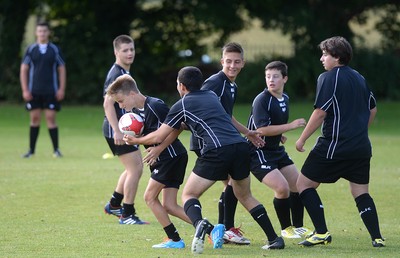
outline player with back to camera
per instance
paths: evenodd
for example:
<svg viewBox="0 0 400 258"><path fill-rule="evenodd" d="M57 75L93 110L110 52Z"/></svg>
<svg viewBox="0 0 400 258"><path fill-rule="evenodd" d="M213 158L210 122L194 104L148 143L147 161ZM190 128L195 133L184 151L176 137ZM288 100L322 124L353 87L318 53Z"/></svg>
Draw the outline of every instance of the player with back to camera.
<svg viewBox="0 0 400 258"><path fill-rule="evenodd" d="M163 142L169 134L181 128L181 122L185 123L192 133L203 140L202 147L193 169L183 189L182 198L185 212L196 229L192 243L191 249L194 254L203 253L205 234L210 234L214 248L222 248L225 228L223 224L212 225L208 220L203 217L201 204L199 200L200 196L217 181L226 180L230 174L234 192L238 199L264 231L268 239L268 243L262 248L267 249L284 249L284 241L275 232L264 207L252 196L250 188L249 165L250 160L248 147L246 141L232 124L232 120L220 103L216 94L208 90L200 90L203 80L201 71L195 67L190 66L182 68L178 73L177 82L177 89L181 97L171 108L164 122L159 129L143 137L137 138L127 135L123 139L130 144L153 144Z"/></svg>
<svg viewBox="0 0 400 258"><path fill-rule="evenodd" d="M119 159L124 166L124 170L120 176L116 187L109 202L105 206L104 211L109 214L119 217L119 224L134 225L149 224L141 220L136 214L134 203L139 183L143 170L142 156L139 150L138 146L134 146L126 145L123 139L123 135L120 131L118 125L119 120L125 112L113 98L106 94L107 87L120 76L125 74L129 74L130 67L134 60L135 54L134 41L129 35L120 35L115 38L113 42L115 61L108 73L105 81L103 93L104 93L104 100L103 105L105 113L103 124L103 134L113 154L119 157Z"/></svg>
<svg viewBox="0 0 400 258"><path fill-rule="evenodd" d="M145 146L148 154L144 159L150 166L151 175L144 196L146 203L162 226L167 235L168 239L164 242L153 246L153 248L184 248L185 244L174 225L169 218L168 214L175 216L188 223L192 223L186 215L182 207L177 204L177 195L180 185L183 183L188 157L186 150L177 137L181 131L174 131L159 145L149 146ZM143 136L156 130L160 127L168 113L169 109L165 103L159 99L141 94L134 79L128 75L122 75L115 80L107 89L107 95L110 96L119 104L120 108L140 114L143 118L144 122ZM159 195L162 191L162 204L159 199Z"/></svg>
<svg viewBox="0 0 400 258"><path fill-rule="evenodd" d="M316 190L321 183L333 183L342 178L349 181L350 190L362 219L371 237L373 247L385 247L385 242L380 232L377 210L368 190L370 175L370 161L372 154L372 149L368 134L368 127L373 121L377 111L375 98L369 88L364 77L348 65L352 57L353 52L350 44L345 38L337 36L322 41L319 45L322 55L320 59L326 71L319 76L317 82L317 92L313 111L307 124L296 144L296 149L301 152L305 151L304 146L307 139L322 125L322 133L304 163L297 184L300 196L310 216L315 228L314 234L302 241L298 245L307 246L330 243L332 239L327 227L324 215L324 207Z"/></svg>
<svg viewBox="0 0 400 258"><path fill-rule="evenodd" d="M288 79L288 69L286 64L280 61L274 61L267 64L265 68L265 73L266 89L255 97L252 106L252 110L248 122L248 126L249 130L255 130L260 133L266 143L264 147L258 148L249 142L251 153L251 170L254 176L261 182L273 190L275 194L273 201L274 207L281 226L281 233L284 238L299 238L312 232L303 226L304 208L300 198L296 187L296 183L299 173L295 165L288 155L283 145L287 139L283 133L305 126L306 122L304 118L295 119L288 124L289 114L289 97L284 91L284 86Z"/></svg>
<svg viewBox="0 0 400 258"><path fill-rule="evenodd" d="M23 158L29 158L33 156L35 152L36 144L39 133L42 110L44 110L46 122L53 147L53 157L57 158L62 157L59 147L59 133L58 126L56 122L56 114L61 108L60 101L64 100L66 85L66 67L59 47L49 41L50 33L50 25L45 22L41 22L36 25L35 36L36 34L36 43L32 44L27 48L20 67L20 80L23 98L26 103L26 108L30 114L30 118L29 149L27 153L23 155Z"/></svg>
<svg viewBox="0 0 400 258"><path fill-rule="evenodd" d="M220 61L222 66L222 70L206 79L201 89L204 90L212 90L218 97L227 114L231 117L232 122L238 131L244 135L257 146L264 143L260 137L253 131L248 129L238 121L237 121L233 115L233 108L236 100L238 87L235 82L238 75L245 64L244 55L244 51L241 45L235 42L231 42L224 45L222 49L222 56ZM225 242L228 243L242 244L246 245L250 244L250 240L244 237L240 228L235 226L234 218L238 201L234 194L232 186L229 180L224 180L224 189L220 197L218 205L219 215L217 223L224 224L227 230L225 231L224 238ZM195 151L198 155L202 144L202 140L193 136L191 138L191 150Z"/></svg>

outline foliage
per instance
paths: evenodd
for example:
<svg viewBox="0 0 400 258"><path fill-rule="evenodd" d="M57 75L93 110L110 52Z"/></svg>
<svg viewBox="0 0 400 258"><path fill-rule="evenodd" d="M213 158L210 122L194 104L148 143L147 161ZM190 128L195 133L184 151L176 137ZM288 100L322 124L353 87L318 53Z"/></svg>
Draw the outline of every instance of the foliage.
<svg viewBox="0 0 400 258"><path fill-rule="evenodd" d="M212 35L217 35L214 44L221 45L231 33L242 30L243 22L239 17L240 11L240 6L233 1L198 1L162 0L158 4L147 7L144 3L137 5L138 10L138 14L133 21L132 26L132 32L135 38L137 55L133 68L136 77L143 82L145 92L155 94L175 94L176 74L177 70L183 66L188 65L204 66L201 61L201 56L207 53L206 44L202 40ZM234 19L235 23L230 22ZM224 9L224 13L220 11Z"/></svg>
<svg viewBox="0 0 400 258"><path fill-rule="evenodd" d="M350 65L361 73L366 79L372 91L378 99L400 99L400 86L399 88L400 74L397 72L400 67L400 59L398 55L393 54L393 51L373 52L367 49L358 49Z"/></svg>
<svg viewBox="0 0 400 258"><path fill-rule="evenodd" d="M271 1L258 2L252 1L246 1L245 6L251 16L258 18L262 21L265 28L273 28L282 30L283 33L289 35L295 44L295 54L288 62L290 69L290 78L289 83L294 83L296 95L303 98L310 98L314 89L315 80L320 72L320 65L318 61L320 52L315 50L319 42L326 38L337 35L343 36L352 42L354 35L349 26L349 22L352 20L361 24L365 24L366 20L365 11L372 9L381 9L386 13L378 24L378 28L381 32L384 38L384 54L377 49L369 50L368 56L373 56L382 60L389 57L388 63L396 64L395 57L386 54L389 51L393 51L393 47L397 47L397 59L400 53L399 42L399 7L398 1L394 0L382 0L378 1L372 0L366 0L349 1L345 0L333 1L310 1L306 0L292 1ZM376 69L376 60L370 59L366 60L360 56L361 60L369 61L362 64L372 68L365 70L372 75L371 69ZM399 91L397 81L393 80L386 84L394 91ZM378 94L383 97L392 98L397 96L386 94L390 91L379 91ZM393 73L400 68L393 65L389 70ZM394 77L394 75L387 77L387 80ZM365 54L366 50L361 52Z"/></svg>
<svg viewBox="0 0 400 258"><path fill-rule="evenodd" d="M0 2L0 63L2 68L0 72L0 100L20 100L20 90L18 78L22 38L26 21L29 14L34 13L40 18L49 20L53 28L53 41L60 46L67 63L67 82L66 103L77 103L100 104L102 100L102 90L107 71L115 60L112 48L112 40L119 34L130 34L134 37L137 56L131 71L145 94L172 98L176 96L175 89L176 71L184 65L196 65L202 68L206 77L219 68L219 64L206 64L201 61L201 57L209 51L208 46L219 48L223 45L232 33L246 29L247 16L260 19L266 29L280 29L294 41L295 54L292 58L272 56L263 59L285 59L290 68L290 78L287 88L294 97L309 99L313 96L315 80L321 70L318 60L320 54L315 46L324 38L339 34L353 41L354 36L349 27L349 21L355 21L362 25L368 20L364 11L380 9L384 11L377 23L377 29L383 36L382 48L369 50L361 59L367 61L359 66L376 67L374 59L383 60L389 58L387 63L394 65L399 64L394 58L400 55L399 45L400 37L399 5L396 0L316 1L283 1L197 0L184 1L180 0L121 0L97 1L93 0L75 1L29 0L17 1L5 0ZM260 59L253 64L248 63L238 79L240 84L246 84L245 95L239 97L239 101L246 101L256 94L263 79L259 77L265 65ZM395 72L386 78L388 90L380 90L376 93L381 97L394 99L399 97ZM398 71L400 67L392 65L392 71ZM371 73L366 67L366 77ZM253 37L250 41L258 41Z"/></svg>
<svg viewBox="0 0 400 258"><path fill-rule="evenodd" d="M353 39L353 34L349 26L349 21L354 20L362 25L366 22L365 11L374 8L376 9L381 8L384 10L388 9L393 18L394 11L399 11L392 6L398 4L398 0L363 0L349 1L345 0L327 1L310 1L306 0L292 1L270 1L259 2L251 1L246 1L245 6L251 16L259 18L263 23L265 28L272 28L281 29L284 34L288 34L295 43L296 56L299 51L313 50L316 44L328 37L335 35L340 35L352 41ZM384 20L385 16L380 19Z"/></svg>
<svg viewBox="0 0 400 258"><path fill-rule="evenodd" d="M0 100L5 99L17 99L21 96L19 84L19 73L20 57L20 48L24 33L27 20L30 13L35 6L37 1L27 0L18 1L10 0L2 0L0 3L0 67L1 65L0 74Z"/></svg>
<svg viewBox="0 0 400 258"><path fill-rule="evenodd" d="M49 20L55 21L53 28L55 37L54 42L60 45L67 64L68 84L66 96L68 101L72 103L101 103L102 95L102 91L106 74L114 61L113 48L112 42L115 37L121 34L129 34L131 22L137 14L137 9L133 0L114 0L104 1L100 4L94 0L88 0L84 1L48 1L49 9L49 13L45 13Z"/></svg>
<svg viewBox="0 0 400 258"><path fill-rule="evenodd" d="M291 101L309 101L314 100L316 89L316 82L318 75L324 71L319 59L320 50L315 49L313 55L300 60L296 57L290 58L279 56L268 58L267 57L261 58L251 63L247 63L240 73L236 80L239 89L237 102L242 103L251 103L256 95L265 88L264 69L267 63L274 60L280 60L284 62L288 65L288 81L285 86L285 92L289 94ZM394 71L400 68L400 59L390 51L379 52L366 49L357 49L354 53L353 58L349 65L363 75L366 79L369 86L378 100L400 99L400 89L398 83L400 80L400 74Z"/></svg>
<svg viewBox="0 0 400 258"><path fill-rule="evenodd" d="M400 5L393 4L388 6L384 15L377 24L376 29L380 31L383 36L383 41L382 45L383 49L390 50L394 50L399 57L400 53L400 22L399 18L400 14Z"/></svg>

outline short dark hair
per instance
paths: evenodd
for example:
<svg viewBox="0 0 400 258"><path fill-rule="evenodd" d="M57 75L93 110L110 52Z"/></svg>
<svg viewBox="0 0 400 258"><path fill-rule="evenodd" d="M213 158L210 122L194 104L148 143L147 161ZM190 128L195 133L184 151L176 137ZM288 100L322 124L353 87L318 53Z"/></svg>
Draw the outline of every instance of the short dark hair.
<svg viewBox="0 0 400 258"><path fill-rule="evenodd" d="M230 42L226 44L222 47L222 54L231 52L236 53L240 53L243 59L244 57L244 51L242 47L239 43L234 42Z"/></svg>
<svg viewBox="0 0 400 258"><path fill-rule="evenodd" d="M343 37L339 36L335 36L324 40L318 45L321 51L325 51L333 57L338 58L339 60L339 64L346 65L348 65L351 59L352 59L353 53L352 48L349 42Z"/></svg>
<svg viewBox="0 0 400 258"><path fill-rule="evenodd" d="M37 27L39 26L48 27L46 28L50 30L50 26L48 22L44 21L41 21L37 23L36 26Z"/></svg>
<svg viewBox="0 0 400 258"><path fill-rule="evenodd" d="M116 80L107 87L106 91L107 95L112 96L121 93L128 96L131 91L138 93L139 93L139 90L137 86L136 82L130 75L126 74L119 76Z"/></svg>
<svg viewBox="0 0 400 258"><path fill-rule="evenodd" d="M191 91L200 90L201 87L203 83L203 76L199 68L192 66L186 66L181 69L178 73L178 81L184 85L188 91Z"/></svg>
<svg viewBox="0 0 400 258"><path fill-rule="evenodd" d="M288 74L288 68L286 64L284 62L280 61L273 61L269 63L268 63L265 68L265 71L275 69L280 71L283 77L286 77Z"/></svg>
<svg viewBox="0 0 400 258"><path fill-rule="evenodd" d="M133 43L134 45L134 40L128 35L120 35L118 36L114 39L113 44L114 49L117 49L117 51L120 47L120 45L125 43L126 44Z"/></svg>

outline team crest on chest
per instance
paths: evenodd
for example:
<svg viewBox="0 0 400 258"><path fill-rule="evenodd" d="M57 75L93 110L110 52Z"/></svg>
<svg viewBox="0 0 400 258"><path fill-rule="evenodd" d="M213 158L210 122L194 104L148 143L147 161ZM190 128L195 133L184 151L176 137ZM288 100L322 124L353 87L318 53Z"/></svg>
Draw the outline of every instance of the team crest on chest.
<svg viewBox="0 0 400 258"><path fill-rule="evenodd" d="M231 83L231 87L232 86L230 90L231 92L231 94L232 100L235 96L235 91L234 84Z"/></svg>
<svg viewBox="0 0 400 258"><path fill-rule="evenodd" d="M284 102L280 102L279 105L281 108L282 112L286 112L286 104Z"/></svg>

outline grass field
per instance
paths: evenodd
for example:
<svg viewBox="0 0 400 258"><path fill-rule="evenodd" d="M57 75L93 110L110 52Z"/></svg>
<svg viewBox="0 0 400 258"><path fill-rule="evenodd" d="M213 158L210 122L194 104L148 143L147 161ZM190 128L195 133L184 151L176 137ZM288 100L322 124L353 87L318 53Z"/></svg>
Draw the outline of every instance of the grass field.
<svg viewBox="0 0 400 258"><path fill-rule="evenodd" d="M150 247L162 241L165 235L161 227L145 204L142 198L149 176L149 170L145 168L135 205L140 217L149 221L151 225L137 226L119 226L116 218L103 214L103 206L109 200L122 168L117 158L102 160L102 155L109 150L102 136L101 127L103 116L102 107L87 107L65 106L59 116L61 150L64 155L62 159L52 159L52 149L46 127L42 124L35 157L26 160L20 157L28 148L28 114L21 105L4 105L0 106L0 241L0 257L193 257L189 248L194 230L192 226L172 218L188 247L183 250L155 250ZM333 237L332 245L309 248L299 248L296 240L286 240L287 247L283 250L267 251L261 249L266 239L262 232L247 212L239 204L235 224L240 225L252 242L250 246L225 245L223 249L213 250L208 243L202 257L399 257L400 244L399 207L400 159L400 136L398 132L400 103L378 103L378 116L370 131L374 154L372 161L370 192L376 203L378 209L382 232L387 241L387 248L373 249L368 234L359 216L349 191L347 182L342 180L332 185L323 185L318 189L325 206L327 223ZM222 183L217 183L201 198L204 214L212 223L217 221L217 203L222 187ZM252 178L252 192L265 206L278 233L279 224L272 206L273 192ZM313 138L308 141L306 154L295 152L294 143L300 133L299 129L288 133L287 150L300 168L314 142ZM291 105L291 119L302 117L308 118L312 110L312 103ZM239 121L246 122L249 107L237 105L235 113ZM191 153L187 173L193 168L194 157ZM189 133L185 133L180 138L187 146ZM312 227L307 214L304 225Z"/></svg>

